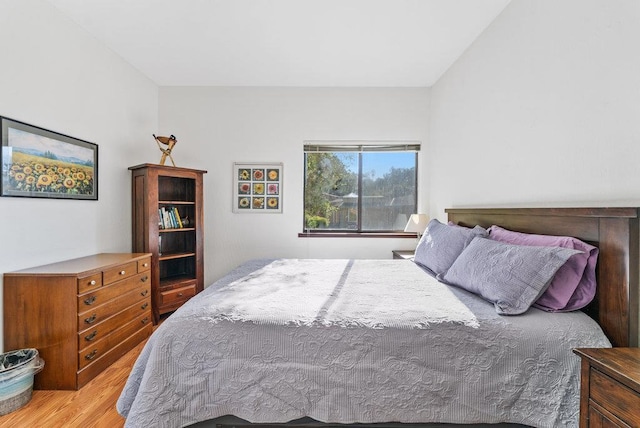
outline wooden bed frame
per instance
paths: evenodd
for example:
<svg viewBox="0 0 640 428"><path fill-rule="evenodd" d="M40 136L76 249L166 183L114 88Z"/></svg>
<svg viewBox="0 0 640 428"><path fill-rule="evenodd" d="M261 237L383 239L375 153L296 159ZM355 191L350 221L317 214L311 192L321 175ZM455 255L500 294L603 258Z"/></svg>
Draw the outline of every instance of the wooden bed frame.
<svg viewBox="0 0 640 428"><path fill-rule="evenodd" d="M487 228L494 224L515 231L521 232L575 237L598 247L599 251L597 270L598 289L595 299L584 311L599 323L614 346L623 347L638 346L640 277L640 235L639 220L640 208L451 208L444 211L448 214L448 220L460 225L470 227L477 225ZM236 420L227 421L224 416L211 425L197 424L193 427L215 426L219 427L287 427L346 427L350 425L324 424L306 418L286 424L259 425ZM357 424L356 427L451 427L457 425L445 424ZM466 427L523 427L517 424L461 425Z"/></svg>
<svg viewBox="0 0 640 428"><path fill-rule="evenodd" d="M480 225L486 228L494 224L519 232L568 236L576 237L600 248L597 267L597 297L585 311L598 322L613 345L620 347L638 347L640 278L639 273L640 259L639 208L485 208L481 209L461 208L446 209L449 221L466 226Z"/></svg>

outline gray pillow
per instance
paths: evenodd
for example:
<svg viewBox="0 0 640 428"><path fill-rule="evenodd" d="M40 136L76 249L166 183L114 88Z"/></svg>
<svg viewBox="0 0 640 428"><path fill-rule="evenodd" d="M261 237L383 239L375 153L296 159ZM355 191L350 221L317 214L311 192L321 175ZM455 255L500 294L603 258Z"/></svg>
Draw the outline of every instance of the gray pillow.
<svg viewBox="0 0 640 428"><path fill-rule="evenodd" d="M494 304L497 313L505 315L516 315L526 312L547 288L557 271L571 256L581 251L559 247L513 245L482 238L478 238L473 240L456 260L443 278L444 282L460 287L477 295Z"/></svg>
<svg viewBox="0 0 640 428"><path fill-rule="evenodd" d="M488 232L484 228L477 226L472 229L455 225L450 225L444 224L436 219L432 219L428 224L417 246L414 258L414 262L428 269L435 275L439 277L444 275L464 249L476 236L488 236Z"/></svg>

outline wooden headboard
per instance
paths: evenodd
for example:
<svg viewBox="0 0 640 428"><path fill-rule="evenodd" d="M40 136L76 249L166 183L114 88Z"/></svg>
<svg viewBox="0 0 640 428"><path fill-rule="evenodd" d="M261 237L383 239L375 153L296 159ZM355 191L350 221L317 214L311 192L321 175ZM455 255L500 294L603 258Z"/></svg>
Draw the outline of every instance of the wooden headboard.
<svg viewBox="0 0 640 428"><path fill-rule="evenodd" d="M468 227L479 225L486 228L494 224L511 230L528 233L569 236L575 237L598 247L599 253L597 268L597 293L595 299L584 311L598 322L614 346L624 347L631 346L638 346L639 322L640 267L639 232L639 216L640 208L495 208L452 208L445 210L450 221Z"/></svg>

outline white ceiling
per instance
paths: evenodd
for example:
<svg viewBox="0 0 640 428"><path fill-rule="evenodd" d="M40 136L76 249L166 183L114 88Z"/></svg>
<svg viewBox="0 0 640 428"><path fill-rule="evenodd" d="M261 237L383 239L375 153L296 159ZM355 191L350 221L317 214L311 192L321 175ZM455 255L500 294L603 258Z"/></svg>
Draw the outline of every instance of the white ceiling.
<svg viewBox="0 0 640 428"><path fill-rule="evenodd" d="M497 16L511 0L47 0L62 12L160 86L383 86L418 87L431 86Z"/></svg>

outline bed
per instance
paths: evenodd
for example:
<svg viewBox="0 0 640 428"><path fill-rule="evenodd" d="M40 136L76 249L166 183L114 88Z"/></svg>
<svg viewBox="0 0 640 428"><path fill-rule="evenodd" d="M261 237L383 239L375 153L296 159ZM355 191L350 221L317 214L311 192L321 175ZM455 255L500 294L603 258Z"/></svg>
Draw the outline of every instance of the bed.
<svg viewBox="0 0 640 428"><path fill-rule="evenodd" d="M638 287L639 233L637 208L446 209L449 221L465 227L498 225L517 232L573 236L598 247L597 294L592 303L582 311L552 314L533 308L518 316L497 315L492 304L465 290L435 281L415 264L405 260L255 260L247 262L200 293L163 322L148 341L130 375L117 406L128 427L163 426L322 425L330 424L447 426L458 425L506 424L542 427L578 426L579 360L571 351L577 347L638 346ZM304 283L314 284L312 289L297 289ZM377 281L384 278L403 278L399 281ZM377 289L374 296L367 287Z"/></svg>

